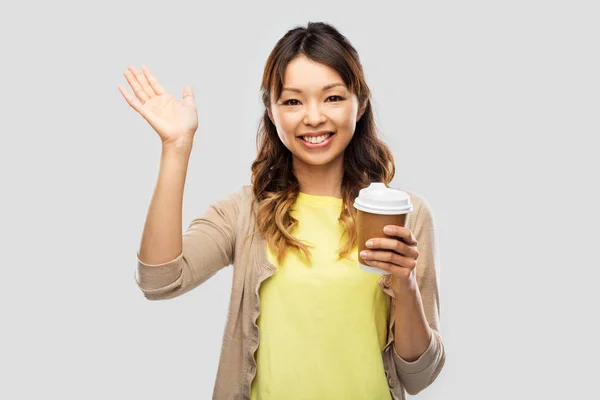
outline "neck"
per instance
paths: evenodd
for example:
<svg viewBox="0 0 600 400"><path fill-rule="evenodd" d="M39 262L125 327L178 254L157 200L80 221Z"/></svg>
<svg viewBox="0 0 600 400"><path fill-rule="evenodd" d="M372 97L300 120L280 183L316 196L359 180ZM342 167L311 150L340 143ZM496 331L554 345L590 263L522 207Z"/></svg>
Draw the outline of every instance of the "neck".
<svg viewBox="0 0 600 400"><path fill-rule="evenodd" d="M299 182L301 192L312 195L342 198L341 188L343 175L343 157L324 165L312 165L300 162L295 159L293 161L294 172Z"/></svg>

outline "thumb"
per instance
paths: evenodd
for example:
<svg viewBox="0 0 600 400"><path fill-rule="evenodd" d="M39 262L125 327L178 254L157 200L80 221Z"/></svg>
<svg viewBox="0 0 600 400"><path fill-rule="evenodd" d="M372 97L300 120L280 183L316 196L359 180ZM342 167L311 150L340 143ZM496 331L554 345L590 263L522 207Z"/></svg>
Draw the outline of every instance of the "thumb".
<svg viewBox="0 0 600 400"><path fill-rule="evenodd" d="M195 97L191 86L185 86L182 91L182 95L183 99L185 105L189 107L196 107L195 101Z"/></svg>

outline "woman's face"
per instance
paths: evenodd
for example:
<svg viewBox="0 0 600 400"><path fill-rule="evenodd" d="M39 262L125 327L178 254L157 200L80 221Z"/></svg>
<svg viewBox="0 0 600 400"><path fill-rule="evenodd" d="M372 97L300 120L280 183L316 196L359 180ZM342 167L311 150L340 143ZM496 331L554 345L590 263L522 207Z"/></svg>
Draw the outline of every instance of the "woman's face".
<svg viewBox="0 0 600 400"><path fill-rule="evenodd" d="M295 163L314 165L326 165L342 158L344 151L354 134L356 123L361 117L357 96L349 91L338 73L332 68L310 60L304 56L300 56L289 62L284 75L283 90L280 99L274 99L269 109L269 117L276 127L280 139L293 155ZM324 133L318 133L316 137L306 138L307 134L316 133L321 131L334 133L331 137L323 139Z"/></svg>

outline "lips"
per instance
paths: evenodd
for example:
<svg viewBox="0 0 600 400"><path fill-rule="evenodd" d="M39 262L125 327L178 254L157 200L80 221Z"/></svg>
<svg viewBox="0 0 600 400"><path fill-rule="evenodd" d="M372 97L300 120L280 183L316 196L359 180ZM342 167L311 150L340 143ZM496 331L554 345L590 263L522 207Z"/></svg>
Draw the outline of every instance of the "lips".
<svg viewBox="0 0 600 400"><path fill-rule="evenodd" d="M328 146L334 140L335 134L336 133L332 133L329 137L322 142L318 143L313 143L315 144L306 141L301 137L297 137L298 140L308 149L315 149L324 148Z"/></svg>
<svg viewBox="0 0 600 400"><path fill-rule="evenodd" d="M300 139L309 143L313 143L309 140L305 140L305 138L313 138L327 136L324 140L326 140L330 138L330 137L334 135L333 133L326 133L316 136L301 136L299 137ZM319 143L314 143L317 144Z"/></svg>

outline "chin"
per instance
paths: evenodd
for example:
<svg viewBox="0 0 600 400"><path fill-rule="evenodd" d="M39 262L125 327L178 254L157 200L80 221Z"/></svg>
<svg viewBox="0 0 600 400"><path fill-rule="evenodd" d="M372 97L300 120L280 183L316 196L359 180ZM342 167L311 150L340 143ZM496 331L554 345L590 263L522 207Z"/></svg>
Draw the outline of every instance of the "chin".
<svg viewBox="0 0 600 400"><path fill-rule="evenodd" d="M315 166L319 166L326 165L331 163L343 155L338 153L335 157L330 154L314 155L307 156L304 154L301 155L293 155L297 160L305 164Z"/></svg>

